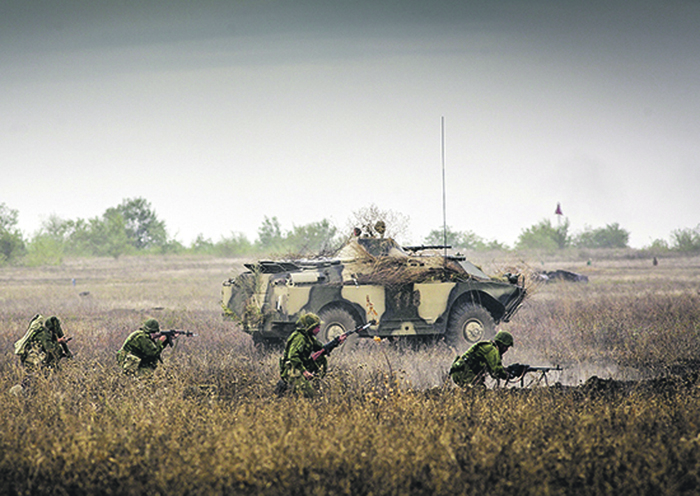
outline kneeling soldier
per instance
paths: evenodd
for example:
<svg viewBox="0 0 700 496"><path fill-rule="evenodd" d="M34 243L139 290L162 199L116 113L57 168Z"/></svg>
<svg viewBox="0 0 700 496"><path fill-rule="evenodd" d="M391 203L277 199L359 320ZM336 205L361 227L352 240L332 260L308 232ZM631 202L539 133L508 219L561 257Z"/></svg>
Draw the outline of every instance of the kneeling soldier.
<svg viewBox="0 0 700 496"><path fill-rule="evenodd" d="M64 335L59 319L53 315L46 319L38 313L31 321L24 336L14 344L15 354L19 356L21 364L29 370L35 370L56 367L63 357L71 358L72 355L66 344L71 338Z"/></svg>
<svg viewBox="0 0 700 496"><path fill-rule="evenodd" d="M122 347L117 353L117 361L121 368L127 373L132 374L153 372L161 359L161 354L165 346L166 336L156 334L160 332L159 324L157 320L151 318L146 320L140 328L129 335L125 341Z"/></svg>

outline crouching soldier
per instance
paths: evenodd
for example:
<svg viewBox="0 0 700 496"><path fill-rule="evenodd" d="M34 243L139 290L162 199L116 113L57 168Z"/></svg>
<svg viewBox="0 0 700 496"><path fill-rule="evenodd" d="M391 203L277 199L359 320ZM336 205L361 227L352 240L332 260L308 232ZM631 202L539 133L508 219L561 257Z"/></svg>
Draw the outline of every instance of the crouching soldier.
<svg viewBox="0 0 700 496"><path fill-rule="evenodd" d="M14 344L14 353L19 356L21 364L29 370L36 370L44 368L55 368L63 357L71 358L72 354L68 348L67 343L71 338L65 336L58 318L53 316L46 319L38 313L30 322L27 330L24 336Z"/></svg>
<svg viewBox="0 0 700 496"><path fill-rule="evenodd" d="M486 373L495 379L510 379L510 373L502 366L502 357L513 344L513 338L511 334L505 331L499 331L492 341L481 341L473 345L461 356L456 357L449 372L454 383L461 387L479 386L485 387Z"/></svg>
<svg viewBox="0 0 700 496"><path fill-rule="evenodd" d="M161 331L157 320L151 318L146 320L140 328L129 335L126 339L122 347L117 353L117 362L126 374L140 374L153 372L157 367L159 361L162 361L161 354L165 346L166 336L157 334Z"/></svg>
<svg viewBox="0 0 700 496"><path fill-rule="evenodd" d="M295 330L288 339L285 348L284 354L280 359L280 373L281 379L278 383L276 389L277 394L280 395L288 391L308 397L313 397L317 394L313 381L324 376L327 369L327 353L315 353L323 350L323 346L315 337L320 331L321 319L313 313L308 313L301 316L297 321Z"/></svg>

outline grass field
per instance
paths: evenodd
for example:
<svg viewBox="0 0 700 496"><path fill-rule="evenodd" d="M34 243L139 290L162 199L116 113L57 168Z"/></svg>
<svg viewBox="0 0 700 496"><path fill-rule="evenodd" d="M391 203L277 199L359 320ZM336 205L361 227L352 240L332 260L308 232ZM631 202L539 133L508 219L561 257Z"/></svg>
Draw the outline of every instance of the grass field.
<svg viewBox="0 0 700 496"><path fill-rule="evenodd" d="M169 257L69 260L59 267L0 268L0 416L0 493L9 494L696 494L700 492L700 396L697 367L700 362L700 258L668 258L653 266L650 260L607 255L602 261L590 256L531 260L481 255L479 262L490 273L508 264L526 264L535 270L560 268L588 274L589 284L541 284L510 323L500 327L513 333L517 342L503 361L564 366L564 372L549 375L551 387L531 389L497 388L473 392L459 390L445 380L447 369L457 352L442 344L415 346L398 343L366 341L352 351L335 351L319 400L277 399L272 392L277 376L277 353L256 351L250 338L220 316L219 287L243 261L194 257ZM11 350L34 314L59 315L75 356L56 373L35 377L21 397L7 392L25 376ZM120 373L113 358L126 336L148 317L158 318L162 327L194 330L198 336L180 339L151 379L133 379Z"/></svg>

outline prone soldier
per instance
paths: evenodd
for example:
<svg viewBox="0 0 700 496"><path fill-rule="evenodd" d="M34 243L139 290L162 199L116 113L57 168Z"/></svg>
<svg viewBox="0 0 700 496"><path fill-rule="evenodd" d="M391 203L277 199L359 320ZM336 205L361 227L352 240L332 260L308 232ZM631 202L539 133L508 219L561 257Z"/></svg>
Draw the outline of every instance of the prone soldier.
<svg viewBox="0 0 700 496"><path fill-rule="evenodd" d="M450 369L449 373L454 383L463 388L474 386L485 387L485 378L487 373L495 379L511 379L511 374L502 364L502 357L513 344L513 338L511 334L505 331L499 331L492 341L481 341L473 345L462 355L455 358Z"/></svg>

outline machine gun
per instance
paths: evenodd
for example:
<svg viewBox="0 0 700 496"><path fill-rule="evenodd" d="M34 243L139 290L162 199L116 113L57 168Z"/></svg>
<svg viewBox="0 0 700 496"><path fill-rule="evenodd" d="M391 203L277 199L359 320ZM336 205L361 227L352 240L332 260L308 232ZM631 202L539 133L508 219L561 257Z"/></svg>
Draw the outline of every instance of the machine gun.
<svg viewBox="0 0 700 496"><path fill-rule="evenodd" d="M322 356L330 354L332 350L339 346L342 342L341 337L345 336L346 337L350 335L367 329L371 326L376 324L376 320L370 320L368 323L357 327L342 334L336 337L327 343L323 345L321 349L311 354L311 358L315 361Z"/></svg>
<svg viewBox="0 0 700 496"><path fill-rule="evenodd" d="M506 385L510 380L519 381L521 387L525 387L525 376L529 373L538 373L540 374L527 385L527 386L540 384L544 380L545 385L548 386L548 382L547 373L553 371L562 371L563 369L559 365L551 367L549 366L534 366L526 364L514 363L505 368L510 377L506 380Z"/></svg>
<svg viewBox="0 0 700 496"><path fill-rule="evenodd" d="M152 335L156 338L162 336L166 337L164 344L167 348L167 346L173 347L174 341L177 337L177 336L182 335L190 337L192 336L196 336L195 332L190 331L176 330L168 330L164 331L160 331Z"/></svg>
<svg viewBox="0 0 700 496"><path fill-rule="evenodd" d="M450 249L453 247L450 245L415 245L413 246L403 246L402 248L407 251L411 251L414 252L423 250L436 249Z"/></svg>

